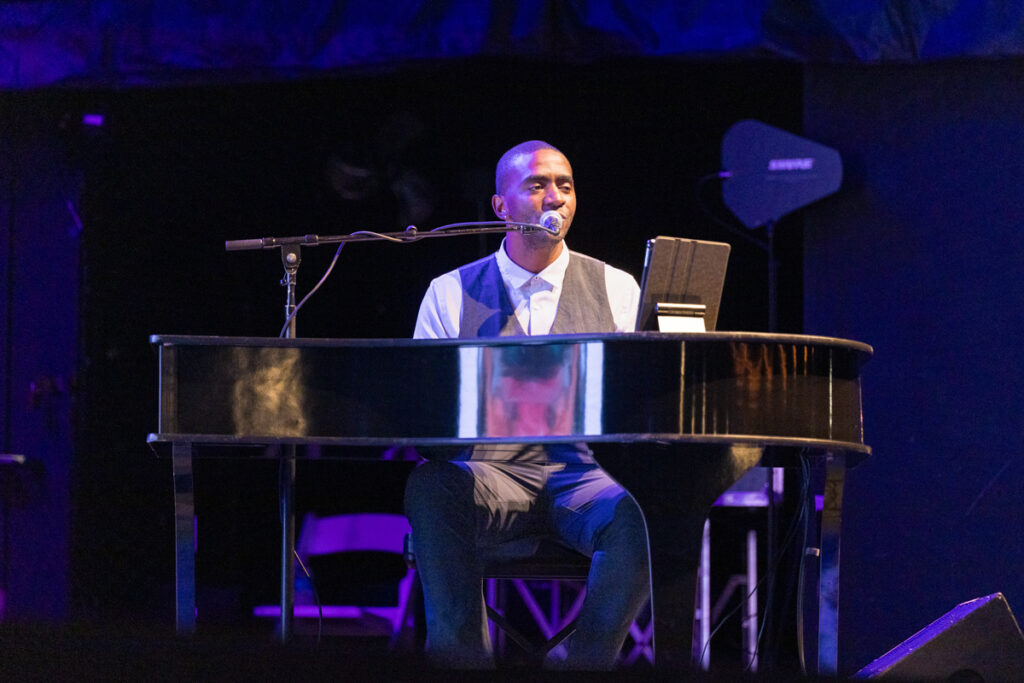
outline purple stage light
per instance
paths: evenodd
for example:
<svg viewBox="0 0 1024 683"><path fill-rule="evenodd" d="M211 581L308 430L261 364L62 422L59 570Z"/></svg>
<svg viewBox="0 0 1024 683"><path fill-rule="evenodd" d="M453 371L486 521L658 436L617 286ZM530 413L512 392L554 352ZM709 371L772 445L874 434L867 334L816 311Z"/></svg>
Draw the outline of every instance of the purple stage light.
<svg viewBox="0 0 1024 683"><path fill-rule="evenodd" d="M85 113L82 117L82 124L86 126L98 127L102 127L104 123L104 117L102 114L90 113Z"/></svg>

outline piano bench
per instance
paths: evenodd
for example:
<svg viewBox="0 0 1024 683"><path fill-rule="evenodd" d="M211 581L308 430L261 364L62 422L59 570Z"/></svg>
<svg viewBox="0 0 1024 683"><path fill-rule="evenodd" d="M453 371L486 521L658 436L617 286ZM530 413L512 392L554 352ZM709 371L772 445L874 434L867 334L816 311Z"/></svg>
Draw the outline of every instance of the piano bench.
<svg viewBox="0 0 1024 683"><path fill-rule="evenodd" d="M528 662L539 664L549 652L557 647L574 632L576 619L585 596L585 584L590 568L590 558L552 541L542 540L534 553L524 557L486 559L482 576L485 582L486 610L492 625L491 634L497 654L507 656L505 637L521 648ZM541 641L528 637L507 618L509 596L505 582L511 583L541 635ZM404 555L407 563L411 568L415 568L415 556L412 535L406 535ZM571 591L571 602L567 608L562 608L562 591L565 587ZM549 591L546 610L537 594L543 590Z"/></svg>

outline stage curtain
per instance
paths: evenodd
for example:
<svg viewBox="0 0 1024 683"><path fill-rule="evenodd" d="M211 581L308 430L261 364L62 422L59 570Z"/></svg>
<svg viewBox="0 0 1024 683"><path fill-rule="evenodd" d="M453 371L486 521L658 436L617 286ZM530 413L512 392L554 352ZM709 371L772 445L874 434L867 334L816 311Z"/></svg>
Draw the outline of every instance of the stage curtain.
<svg viewBox="0 0 1024 683"><path fill-rule="evenodd" d="M299 3L288 0L53 0L0 3L0 89L22 89L61 85L128 87L183 83L266 81L355 69L388 67L410 62L477 57L519 57L584 62L613 57L666 58L778 58L814 62L914 61L951 58L1020 56L1024 51L1024 0L988 4L969 1L848 2L836 0L796 3L785 0L707 0L682 3L675 0L392 0L385 2L315 0Z"/></svg>

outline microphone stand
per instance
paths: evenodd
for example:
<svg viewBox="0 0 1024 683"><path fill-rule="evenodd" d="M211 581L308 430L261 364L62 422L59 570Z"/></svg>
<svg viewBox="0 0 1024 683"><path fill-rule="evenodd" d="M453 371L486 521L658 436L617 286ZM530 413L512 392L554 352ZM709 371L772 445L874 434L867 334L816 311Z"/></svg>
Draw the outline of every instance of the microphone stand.
<svg viewBox="0 0 1024 683"><path fill-rule="evenodd" d="M281 599L280 636L281 642L286 643L290 640L294 622L294 592L295 566L292 558L295 546L295 517L294 506L297 446L293 444L284 444L280 453L278 490L281 525ZM285 318L287 325L285 334L286 338L296 338L297 320L295 316L297 275L298 269L301 264L301 247L296 244L288 244L280 247L282 264L285 272L281 283L286 289Z"/></svg>
<svg viewBox="0 0 1024 683"><path fill-rule="evenodd" d="M301 264L301 247L368 241L384 241L407 243L430 237L445 237L540 230L551 232L559 231L542 225L488 221L450 224L421 234L414 225L402 232L382 233L359 231L352 234L321 237L315 234L287 237L271 237L226 241L225 250L232 251L279 248L285 273L280 283L286 288L285 318L286 326L282 337L295 339L297 334L296 301L297 272ZM295 489L297 446L293 444L283 444L280 454L278 492L281 523L281 553L280 642L287 643L291 640L294 626L295 534Z"/></svg>

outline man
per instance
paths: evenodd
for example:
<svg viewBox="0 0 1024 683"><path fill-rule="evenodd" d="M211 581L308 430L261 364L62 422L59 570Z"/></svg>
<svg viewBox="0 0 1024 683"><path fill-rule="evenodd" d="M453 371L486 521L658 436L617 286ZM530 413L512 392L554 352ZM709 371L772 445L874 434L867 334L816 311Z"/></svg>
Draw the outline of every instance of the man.
<svg viewBox="0 0 1024 683"><path fill-rule="evenodd" d="M431 460L412 472L406 490L406 512L412 525L417 563L425 594L428 656L438 664L462 668L490 668L493 664L480 581L481 558L487 553L512 548L543 536L552 538L592 558L585 599L565 661L550 664L577 669L612 669L631 623L649 595L650 575L646 530L641 511L632 497L597 465L585 444L476 446L452 461ZM564 240L575 214L576 196L571 166L565 156L550 144L530 140L511 148L498 162L492 208L500 219L513 223L537 223L543 211L556 211L564 221L557 235L546 231L508 233L497 253L434 279L422 301L414 334L415 338L472 338L505 335L633 331L640 289L631 275L568 249Z"/></svg>

